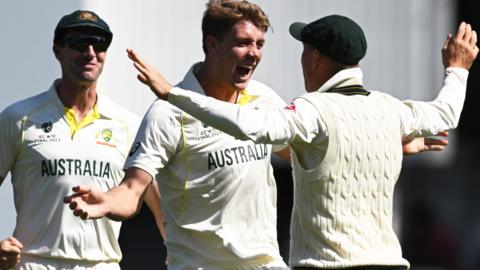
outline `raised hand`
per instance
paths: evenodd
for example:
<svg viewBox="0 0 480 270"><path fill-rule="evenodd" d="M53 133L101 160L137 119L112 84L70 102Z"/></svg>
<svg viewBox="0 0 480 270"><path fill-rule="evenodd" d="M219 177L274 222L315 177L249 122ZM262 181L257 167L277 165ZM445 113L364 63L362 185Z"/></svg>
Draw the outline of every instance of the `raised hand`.
<svg viewBox="0 0 480 270"><path fill-rule="evenodd" d="M411 155L427 151L442 151L448 144L448 139L427 138L423 137L419 137L417 138L407 138L402 141L403 147L403 151L404 155ZM439 132L436 136L444 137L448 137L448 132Z"/></svg>
<svg viewBox="0 0 480 270"><path fill-rule="evenodd" d="M0 242L0 269L11 269L15 267L15 266L19 261L21 257L21 250L23 249L23 245L14 237L10 237L1 241Z"/></svg>
<svg viewBox="0 0 480 270"><path fill-rule="evenodd" d="M138 80L150 87L154 94L161 99L166 100L169 92L172 87L170 83L164 79L164 77L152 66L148 64L142 59L140 57L137 52L132 49L127 49L127 53L129 58L133 61L135 68L141 73L137 75Z"/></svg>
<svg viewBox="0 0 480 270"><path fill-rule="evenodd" d="M477 36L476 31L472 30L471 25L464 22L462 22L459 26L456 34L453 36L449 34L442 49L442 57L443 63L445 68L450 67L458 67L468 69L469 70L477 56L479 49L476 45L477 41Z"/></svg>
<svg viewBox="0 0 480 270"><path fill-rule="evenodd" d="M75 193L64 198L64 203L69 204L70 209L72 209L75 216L78 216L83 219L94 219L103 217L107 215L109 211L109 206L106 199L106 194L99 189L95 187L85 186L77 186L71 189Z"/></svg>

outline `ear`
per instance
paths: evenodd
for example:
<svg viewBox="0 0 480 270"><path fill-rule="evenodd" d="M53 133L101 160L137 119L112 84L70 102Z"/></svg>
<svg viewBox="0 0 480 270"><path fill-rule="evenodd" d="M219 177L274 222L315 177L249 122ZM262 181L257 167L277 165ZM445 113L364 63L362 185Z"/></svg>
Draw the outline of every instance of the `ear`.
<svg viewBox="0 0 480 270"><path fill-rule="evenodd" d="M314 67L315 68L321 67L324 63L326 56L319 51L318 49L314 49L313 57L313 61Z"/></svg>
<svg viewBox="0 0 480 270"><path fill-rule="evenodd" d="M218 39L211 35L208 35L206 38L206 43L207 53L210 54L215 53L218 47Z"/></svg>
<svg viewBox="0 0 480 270"><path fill-rule="evenodd" d="M59 60L59 56L61 48L58 44L53 44L52 50L54 53L56 59Z"/></svg>

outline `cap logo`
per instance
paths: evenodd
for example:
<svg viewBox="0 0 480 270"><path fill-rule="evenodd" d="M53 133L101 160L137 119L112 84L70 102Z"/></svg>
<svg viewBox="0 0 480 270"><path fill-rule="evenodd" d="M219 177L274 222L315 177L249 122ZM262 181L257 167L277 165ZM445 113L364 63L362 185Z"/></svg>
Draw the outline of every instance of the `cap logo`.
<svg viewBox="0 0 480 270"><path fill-rule="evenodd" d="M98 21L98 18L93 14L89 12L81 12L79 15L79 19L81 20Z"/></svg>

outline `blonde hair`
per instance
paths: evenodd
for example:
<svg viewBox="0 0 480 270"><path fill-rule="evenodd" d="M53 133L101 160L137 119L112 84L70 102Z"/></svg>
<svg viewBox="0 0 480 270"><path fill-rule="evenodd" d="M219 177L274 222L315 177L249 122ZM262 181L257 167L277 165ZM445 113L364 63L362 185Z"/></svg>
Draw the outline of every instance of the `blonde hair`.
<svg viewBox="0 0 480 270"><path fill-rule="evenodd" d="M252 23L264 32L267 32L269 27L271 26L268 17L258 5L245 0L211 0L206 4L207 8L204 13L202 21L203 45L204 52L206 53L206 37L210 35L216 37L214 38L222 39L235 23L245 20Z"/></svg>

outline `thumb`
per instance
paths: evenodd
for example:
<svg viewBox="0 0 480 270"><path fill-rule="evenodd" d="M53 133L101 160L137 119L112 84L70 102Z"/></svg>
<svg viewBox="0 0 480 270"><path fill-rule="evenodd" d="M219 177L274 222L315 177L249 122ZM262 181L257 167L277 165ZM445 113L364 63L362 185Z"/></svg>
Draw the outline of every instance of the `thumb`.
<svg viewBox="0 0 480 270"><path fill-rule="evenodd" d="M448 34L443 46L443 49L446 50L450 41L452 38L452 34L450 33Z"/></svg>

